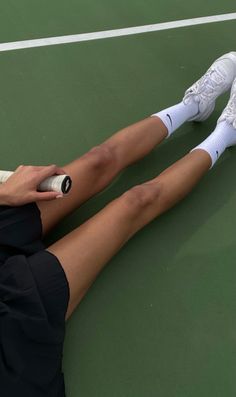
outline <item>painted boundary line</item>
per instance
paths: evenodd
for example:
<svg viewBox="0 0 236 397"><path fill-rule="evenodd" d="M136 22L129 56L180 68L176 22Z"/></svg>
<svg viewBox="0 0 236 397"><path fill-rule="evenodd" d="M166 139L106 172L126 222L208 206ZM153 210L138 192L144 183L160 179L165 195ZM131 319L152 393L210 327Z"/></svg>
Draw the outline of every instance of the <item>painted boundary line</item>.
<svg viewBox="0 0 236 397"><path fill-rule="evenodd" d="M219 22L234 20L236 20L236 13L228 13L219 15L180 20L169 22L148 25L126 28L110 30L88 33L79 34L45 38L12 42L4 43L0 43L0 51L7 51L38 47L55 45L72 43L118 37L133 35L144 33L153 32L184 27L189 27L197 25Z"/></svg>

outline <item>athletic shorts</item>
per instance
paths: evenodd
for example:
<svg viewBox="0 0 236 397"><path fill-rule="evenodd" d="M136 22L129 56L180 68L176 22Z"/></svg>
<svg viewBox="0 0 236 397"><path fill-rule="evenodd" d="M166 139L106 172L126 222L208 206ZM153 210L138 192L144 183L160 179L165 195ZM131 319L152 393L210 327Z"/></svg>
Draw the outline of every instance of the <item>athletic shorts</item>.
<svg viewBox="0 0 236 397"><path fill-rule="evenodd" d="M65 397L64 379L62 371L62 365L63 345L65 333L65 317L69 300L69 286L63 269L58 259L52 254L47 251L42 241L42 226L39 207L34 203L18 207L0 206L0 397Z"/></svg>

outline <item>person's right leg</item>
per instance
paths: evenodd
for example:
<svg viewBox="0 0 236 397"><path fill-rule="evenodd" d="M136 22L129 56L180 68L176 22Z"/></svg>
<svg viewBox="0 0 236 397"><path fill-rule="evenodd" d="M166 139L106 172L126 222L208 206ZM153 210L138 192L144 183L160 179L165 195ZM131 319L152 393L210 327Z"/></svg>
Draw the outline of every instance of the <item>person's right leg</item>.
<svg viewBox="0 0 236 397"><path fill-rule="evenodd" d="M46 201L37 203L40 210L43 227L43 236L52 229L60 220L80 206L82 203L106 187L119 172L124 168L142 158L147 154L166 137L171 135L179 126L189 119L201 121L208 117L214 108L216 98L228 89L229 89L236 74L236 53L229 53L216 60L200 80L188 89L182 102L158 113L144 120L125 128L114 135L105 142L92 150L80 158L75 160L69 164L62 167L71 177L73 181L73 186L71 192L61 200Z"/></svg>
<svg viewBox="0 0 236 397"><path fill-rule="evenodd" d="M81 226L70 233L46 249L56 256L64 269L69 284L70 294L70 300L67 312L67 318L70 316L104 266L131 237L145 225L171 207L189 193L195 185L211 166L211 160L209 155L203 150L196 150L177 162L156 178L142 185L136 186L112 202L96 215Z"/></svg>

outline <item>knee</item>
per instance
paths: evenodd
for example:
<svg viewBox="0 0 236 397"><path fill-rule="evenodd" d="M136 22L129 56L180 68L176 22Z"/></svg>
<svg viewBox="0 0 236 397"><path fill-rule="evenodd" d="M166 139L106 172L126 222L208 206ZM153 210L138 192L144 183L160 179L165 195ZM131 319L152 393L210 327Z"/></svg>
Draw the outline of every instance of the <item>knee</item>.
<svg viewBox="0 0 236 397"><path fill-rule="evenodd" d="M83 156L84 160L88 161L91 166L96 170L105 169L115 164L116 160L115 152L111 145L105 143L91 149L90 151Z"/></svg>
<svg viewBox="0 0 236 397"><path fill-rule="evenodd" d="M154 204L158 200L160 196L162 191L162 185L158 182L153 183L149 183L151 182L140 185L138 185L132 188L122 196L124 205L128 208L131 214L137 215Z"/></svg>

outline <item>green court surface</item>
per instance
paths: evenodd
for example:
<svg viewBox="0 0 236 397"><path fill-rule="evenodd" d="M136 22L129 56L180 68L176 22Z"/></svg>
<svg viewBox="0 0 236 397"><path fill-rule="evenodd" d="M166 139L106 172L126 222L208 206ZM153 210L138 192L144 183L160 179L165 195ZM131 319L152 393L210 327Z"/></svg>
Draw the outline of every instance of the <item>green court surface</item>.
<svg viewBox="0 0 236 397"><path fill-rule="evenodd" d="M236 237L235 233L236 215L236 149L230 149L190 195L184 201L139 232L106 267L68 323L63 360L67 397L236 397L235 371L236 367ZM13 170L20 164L45 165L55 163L61 166L81 155L122 127L145 117L182 99L184 90L203 73L213 60L222 54L236 49L235 38L236 21L231 21L102 40L5 52L0 53L0 77L1 169ZM29 0L3 0L1 4L0 23L0 42L5 42L120 28L190 18L235 12L235 1L196 2L190 1L118 0L66 0L35 1ZM212 130L229 96L225 95L218 100L214 114L203 124L187 124L144 159L126 170L103 192L88 202L61 223L45 242L50 244L72 230L130 187L153 177L201 142Z"/></svg>

